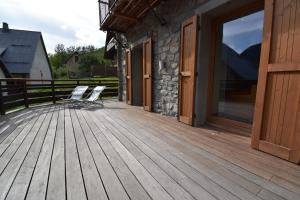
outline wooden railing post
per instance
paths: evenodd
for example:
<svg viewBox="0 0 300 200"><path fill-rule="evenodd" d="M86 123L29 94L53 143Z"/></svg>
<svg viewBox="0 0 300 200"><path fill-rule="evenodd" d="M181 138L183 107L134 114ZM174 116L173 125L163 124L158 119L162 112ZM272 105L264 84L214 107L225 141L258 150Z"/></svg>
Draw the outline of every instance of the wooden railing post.
<svg viewBox="0 0 300 200"><path fill-rule="evenodd" d="M54 82L55 81L51 80L51 84L52 94L53 102L55 105L56 101L55 92Z"/></svg>
<svg viewBox="0 0 300 200"><path fill-rule="evenodd" d="M79 80L77 80L77 87L79 84Z"/></svg>
<svg viewBox="0 0 300 200"><path fill-rule="evenodd" d="M24 100L24 104L27 109L29 107L28 103L27 88L27 84L26 86L27 82L25 79L24 83L23 92Z"/></svg>
<svg viewBox="0 0 300 200"><path fill-rule="evenodd" d="M4 103L3 100L3 96L2 85L2 81L0 81L0 113L1 115L5 115L5 111L3 103Z"/></svg>

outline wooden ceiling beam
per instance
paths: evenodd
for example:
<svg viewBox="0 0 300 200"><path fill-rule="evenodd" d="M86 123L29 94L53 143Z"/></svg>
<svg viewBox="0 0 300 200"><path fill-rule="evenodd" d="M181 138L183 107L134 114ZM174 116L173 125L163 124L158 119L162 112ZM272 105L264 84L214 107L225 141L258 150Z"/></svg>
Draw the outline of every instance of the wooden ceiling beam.
<svg viewBox="0 0 300 200"><path fill-rule="evenodd" d="M161 0L151 0L153 1L148 0L149 3L145 3L145 1L143 0L127 0L125 1L121 1L112 8L109 20L107 19L102 25L102 29L106 29L107 30L112 29L119 32L123 30L122 32L127 31L128 27L138 22L138 20L142 17L160 1Z"/></svg>
<svg viewBox="0 0 300 200"><path fill-rule="evenodd" d="M150 8L156 4L159 0L153 0L150 4L150 5L146 7L143 11L138 14L137 18L139 18L145 14Z"/></svg>
<svg viewBox="0 0 300 200"><path fill-rule="evenodd" d="M113 16L118 17L126 20L135 21L135 22L139 20L138 19L134 17L129 16L119 13L113 12L112 15L115 15Z"/></svg>
<svg viewBox="0 0 300 200"><path fill-rule="evenodd" d="M125 11L126 11L128 7L129 8L134 1L135 3L135 0L131 0L127 3L126 7L125 5L123 9L122 10L122 14L124 10Z"/></svg>

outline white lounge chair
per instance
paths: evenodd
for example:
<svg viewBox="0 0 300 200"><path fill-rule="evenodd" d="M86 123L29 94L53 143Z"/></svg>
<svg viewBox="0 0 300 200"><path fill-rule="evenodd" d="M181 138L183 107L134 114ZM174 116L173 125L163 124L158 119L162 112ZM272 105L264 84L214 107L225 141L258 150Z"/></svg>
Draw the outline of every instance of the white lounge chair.
<svg viewBox="0 0 300 200"><path fill-rule="evenodd" d="M82 99L83 94L85 93L88 88L88 86L76 86L76 87L72 92L70 96L66 99L62 99L65 101L81 101Z"/></svg>
<svg viewBox="0 0 300 200"><path fill-rule="evenodd" d="M96 99L97 101L100 97L100 99L103 105L103 101L101 95L101 94L106 87L107 86L96 86L92 91L92 92L88 98L83 100L85 102L92 103L96 103Z"/></svg>

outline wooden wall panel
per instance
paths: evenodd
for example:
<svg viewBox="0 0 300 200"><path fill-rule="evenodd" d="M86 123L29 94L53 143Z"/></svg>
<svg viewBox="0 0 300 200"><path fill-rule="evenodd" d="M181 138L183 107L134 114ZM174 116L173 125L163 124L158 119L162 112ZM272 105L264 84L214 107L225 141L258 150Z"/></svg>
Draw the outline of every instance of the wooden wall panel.
<svg viewBox="0 0 300 200"><path fill-rule="evenodd" d="M300 1L292 0L275 0L271 1L265 1L265 24L259 76L255 116L253 125L252 146L258 149L297 163L300 163L300 134L299 130L300 118L300 58L299 60L300 52L300 12Z"/></svg>

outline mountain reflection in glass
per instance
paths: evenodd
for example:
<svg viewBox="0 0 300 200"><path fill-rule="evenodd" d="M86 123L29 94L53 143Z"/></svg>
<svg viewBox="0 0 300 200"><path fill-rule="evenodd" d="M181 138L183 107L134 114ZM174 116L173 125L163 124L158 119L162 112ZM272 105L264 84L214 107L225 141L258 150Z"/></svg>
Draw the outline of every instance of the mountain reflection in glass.
<svg viewBox="0 0 300 200"><path fill-rule="evenodd" d="M220 28L216 51L216 57L214 73L213 106L212 110L214 115L234 120L248 123L252 123L254 108L256 93L260 55L262 37L263 21L263 10L249 15L241 17L225 23Z"/></svg>

